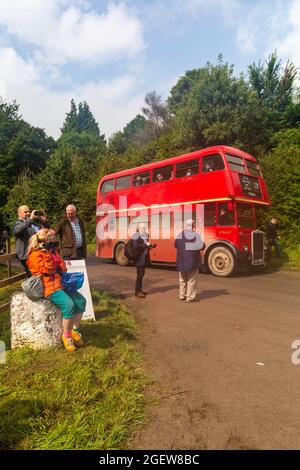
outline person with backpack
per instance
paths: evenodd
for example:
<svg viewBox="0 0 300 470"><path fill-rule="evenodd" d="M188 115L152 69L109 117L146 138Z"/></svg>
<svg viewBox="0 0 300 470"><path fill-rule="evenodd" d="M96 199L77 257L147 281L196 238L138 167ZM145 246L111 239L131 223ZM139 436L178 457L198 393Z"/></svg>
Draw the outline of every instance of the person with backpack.
<svg viewBox="0 0 300 470"><path fill-rule="evenodd" d="M175 241L175 247L177 251L176 263L177 269L179 272L179 297L181 301L191 302L195 301L197 290L197 280L201 259L200 250L204 249L204 243L199 234L195 230L195 225L194 220L190 219L186 221L184 232L179 233Z"/></svg>
<svg viewBox="0 0 300 470"><path fill-rule="evenodd" d="M134 258L133 257L133 262L136 267L137 277L136 275L135 292L135 296L141 298L145 298L146 293L142 288L143 278L145 274L145 266L150 264L149 249L154 246L149 241L149 237L146 231L146 226L143 222L137 225L136 231L133 235L131 244Z"/></svg>
<svg viewBox="0 0 300 470"><path fill-rule="evenodd" d="M79 327L86 305L86 298L76 291L71 292L64 289L62 282L62 275L67 271L66 264L60 255L58 248L59 242L56 240L55 231L50 229L42 229L30 238L28 249L28 267L33 276L41 276L44 288L44 296L48 299L61 310L63 331L62 338L63 345L68 352L76 351L76 347L80 347L84 345L79 331Z"/></svg>

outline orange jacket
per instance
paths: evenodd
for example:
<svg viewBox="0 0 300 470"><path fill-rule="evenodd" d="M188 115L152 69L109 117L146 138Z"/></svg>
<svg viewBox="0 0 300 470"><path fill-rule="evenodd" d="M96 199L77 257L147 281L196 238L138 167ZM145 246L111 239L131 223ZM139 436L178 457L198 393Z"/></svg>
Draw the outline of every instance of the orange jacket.
<svg viewBox="0 0 300 470"><path fill-rule="evenodd" d="M57 270L49 252L43 249L38 250L34 251L30 254L28 259L27 264L32 275L44 275L42 278L44 286L44 295L46 298L58 290L63 289L61 279L61 275L57 273ZM59 267L63 272L67 271L66 265L64 261L61 257L57 251L56 255L59 261Z"/></svg>

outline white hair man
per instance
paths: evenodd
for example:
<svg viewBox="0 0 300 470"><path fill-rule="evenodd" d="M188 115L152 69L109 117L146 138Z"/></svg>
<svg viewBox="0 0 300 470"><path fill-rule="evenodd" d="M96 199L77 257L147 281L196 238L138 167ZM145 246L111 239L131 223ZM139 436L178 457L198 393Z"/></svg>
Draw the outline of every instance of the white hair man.
<svg viewBox="0 0 300 470"><path fill-rule="evenodd" d="M56 227L55 230L56 235L59 235L61 242L61 252L64 259L79 259L86 258L86 242L84 226L82 220L78 217L76 208L73 204L69 204L66 208L66 212L65 217L62 218Z"/></svg>
<svg viewBox="0 0 300 470"><path fill-rule="evenodd" d="M195 230L195 225L194 220L190 219L186 221L185 230L178 235L175 241L175 247L177 250L176 265L179 272L179 299L188 302L195 302L197 291L197 280L201 258L200 257L200 250L204 248L204 243L199 235Z"/></svg>

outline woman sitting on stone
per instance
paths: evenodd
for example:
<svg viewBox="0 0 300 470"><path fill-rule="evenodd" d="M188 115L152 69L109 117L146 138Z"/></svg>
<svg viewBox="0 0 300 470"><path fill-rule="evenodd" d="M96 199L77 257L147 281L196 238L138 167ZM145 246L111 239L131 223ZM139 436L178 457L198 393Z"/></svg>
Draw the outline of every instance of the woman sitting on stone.
<svg viewBox="0 0 300 470"><path fill-rule="evenodd" d="M67 292L62 285L62 273L67 271L65 262L61 257L58 250L59 243L56 239L55 232L50 229L42 229L31 237L28 248L28 267L33 276L41 275L44 287L44 296L50 300L55 305L60 308L62 316L62 323L63 329L62 340L65 348L68 352L72 352L76 350L76 346L80 347L84 345L79 331L79 327L86 304L86 299L78 292Z"/></svg>

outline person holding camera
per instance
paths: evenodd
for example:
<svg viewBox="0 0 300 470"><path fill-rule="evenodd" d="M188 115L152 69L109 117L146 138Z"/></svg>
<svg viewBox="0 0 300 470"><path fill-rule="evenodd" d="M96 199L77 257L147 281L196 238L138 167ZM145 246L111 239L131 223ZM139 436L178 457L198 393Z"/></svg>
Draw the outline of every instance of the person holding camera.
<svg viewBox="0 0 300 470"><path fill-rule="evenodd" d="M135 288L135 296L141 298L145 298L146 292L142 290L142 285L143 279L145 272L145 266L150 264L149 250L155 247L156 245L149 242L149 236L146 231L146 227L144 223L137 224L136 233L134 233L132 238L134 251L136 255L134 259L134 264L137 269L137 274Z"/></svg>
<svg viewBox="0 0 300 470"><path fill-rule="evenodd" d="M30 238L42 228L49 228L50 226L46 219L46 215L44 210L36 210L30 211L28 205L21 205L18 209L18 218L14 224L13 229L13 233L15 237L16 241L16 251L17 257L24 269L27 277L31 277L31 273L27 265L27 254L28 246Z"/></svg>

